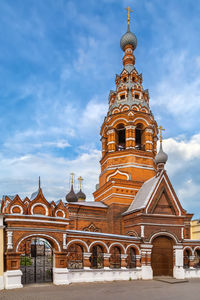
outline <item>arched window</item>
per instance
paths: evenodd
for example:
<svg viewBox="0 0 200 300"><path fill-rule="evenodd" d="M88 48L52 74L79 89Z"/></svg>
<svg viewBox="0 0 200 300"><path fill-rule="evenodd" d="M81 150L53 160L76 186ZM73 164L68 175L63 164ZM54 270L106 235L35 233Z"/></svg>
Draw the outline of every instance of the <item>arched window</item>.
<svg viewBox="0 0 200 300"><path fill-rule="evenodd" d="M138 150L144 150L144 142L143 138L144 140L143 133L143 125L141 124L137 124L136 128L135 129L135 148Z"/></svg>
<svg viewBox="0 0 200 300"><path fill-rule="evenodd" d="M116 246L111 249L110 264L110 268L121 268L121 251L119 247Z"/></svg>
<svg viewBox="0 0 200 300"><path fill-rule="evenodd" d="M136 250L132 247L131 246L128 250L127 263L127 267L130 268L136 268Z"/></svg>
<svg viewBox="0 0 200 300"><path fill-rule="evenodd" d="M95 269L99 269L104 268L104 257L103 248L101 246L97 245L93 246L92 250L92 254L90 259L91 261L91 268Z"/></svg>
<svg viewBox="0 0 200 300"><path fill-rule="evenodd" d="M116 146L117 144L117 148L116 150L118 151L125 150L125 145L126 141L125 134L126 136L125 128L123 124L119 124L116 129L117 134L116 139L117 137Z"/></svg>
<svg viewBox="0 0 200 300"><path fill-rule="evenodd" d="M190 256L190 250L189 249L185 249L184 254L184 268L189 268Z"/></svg>
<svg viewBox="0 0 200 300"><path fill-rule="evenodd" d="M83 267L83 249L81 245L75 244L73 244L69 247L68 252L68 256L67 254L68 262L68 268L71 269L82 269Z"/></svg>
<svg viewBox="0 0 200 300"><path fill-rule="evenodd" d="M195 268L200 268L200 249L197 249L195 252L194 269Z"/></svg>

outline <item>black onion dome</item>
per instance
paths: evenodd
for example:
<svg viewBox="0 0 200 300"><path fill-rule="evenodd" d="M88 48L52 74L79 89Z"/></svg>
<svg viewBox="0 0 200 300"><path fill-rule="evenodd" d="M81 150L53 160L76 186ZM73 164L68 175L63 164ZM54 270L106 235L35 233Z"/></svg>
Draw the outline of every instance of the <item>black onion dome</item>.
<svg viewBox="0 0 200 300"><path fill-rule="evenodd" d="M128 25L128 29L127 31L122 37L120 41L120 45L122 50L124 51L126 45L131 45L133 46L133 50L135 50L137 46L137 39L134 33L131 32L129 27Z"/></svg>
<svg viewBox="0 0 200 300"><path fill-rule="evenodd" d="M85 200L86 199L86 195L83 193L81 189L80 190L76 195L78 199L81 199Z"/></svg>
<svg viewBox="0 0 200 300"><path fill-rule="evenodd" d="M74 185L71 185L71 189L70 192L65 196L67 197L65 197L67 202L77 202L78 200L78 199L74 191L73 186Z"/></svg>

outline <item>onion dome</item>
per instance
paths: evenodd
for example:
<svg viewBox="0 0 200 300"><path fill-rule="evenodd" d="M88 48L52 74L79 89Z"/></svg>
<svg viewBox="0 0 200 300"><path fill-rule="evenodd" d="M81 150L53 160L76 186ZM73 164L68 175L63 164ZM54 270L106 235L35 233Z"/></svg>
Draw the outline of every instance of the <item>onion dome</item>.
<svg viewBox="0 0 200 300"><path fill-rule="evenodd" d="M128 23L128 27L127 31L122 37L120 41L120 45L122 50L125 51L125 47L128 45L132 45L134 51L136 49L137 45L137 39L135 35L136 34L134 34L130 31L130 27Z"/></svg>
<svg viewBox="0 0 200 300"><path fill-rule="evenodd" d="M86 195L83 193L81 189L80 190L76 195L78 199L78 201L84 201L86 199Z"/></svg>
<svg viewBox="0 0 200 300"><path fill-rule="evenodd" d="M73 187L73 183L71 186L71 190L70 191L66 196L65 198L67 202L77 202L78 200L77 196L74 191Z"/></svg>
<svg viewBox="0 0 200 300"><path fill-rule="evenodd" d="M155 162L157 165L160 164L164 164L166 163L168 159L168 155L163 151L162 147L162 143L160 143L160 149L155 158Z"/></svg>

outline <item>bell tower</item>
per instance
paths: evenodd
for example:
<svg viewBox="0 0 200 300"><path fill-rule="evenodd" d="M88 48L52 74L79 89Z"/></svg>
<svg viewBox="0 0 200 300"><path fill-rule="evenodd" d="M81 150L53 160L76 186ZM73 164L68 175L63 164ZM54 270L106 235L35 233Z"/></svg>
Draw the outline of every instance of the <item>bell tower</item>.
<svg viewBox="0 0 200 300"><path fill-rule="evenodd" d="M154 161L156 150L158 129L157 124L151 111L149 105L149 94L148 89L144 90L142 84L142 74L139 74L135 66L135 60L134 51L137 46L137 39L134 33L130 32L130 18L129 14L131 10L128 7L128 26L127 31L122 37L120 43L121 48L124 53L123 62L123 69L120 75L116 75L115 84L116 82L116 91L111 90L109 96L108 102L109 102L108 112L103 123L100 131L102 144L101 173L99 179L99 184L98 188L94 193L95 201L102 201L108 205L115 203L126 205L130 205L136 194L144 182L152 177L156 174L156 165Z"/></svg>

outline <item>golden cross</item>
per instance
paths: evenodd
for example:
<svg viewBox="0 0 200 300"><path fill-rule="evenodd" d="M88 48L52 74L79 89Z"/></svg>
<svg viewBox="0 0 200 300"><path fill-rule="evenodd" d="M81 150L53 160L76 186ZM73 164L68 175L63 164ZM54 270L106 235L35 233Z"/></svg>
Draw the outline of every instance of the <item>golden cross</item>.
<svg viewBox="0 0 200 300"><path fill-rule="evenodd" d="M128 8L124 8L128 11L128 26L130 23L130 12L133 12L133 10L131 10L131 9L128 5Z"/></svg>
<svg viewBox="0 0 200 300"><path fill-rule="evenodd" d="M78 179L80 183L80 190L82 187L82 182L84 179L80 176Z"/></svg>
<svg viewBox="0 0 200 300"><path fill-rule="evenodd" d="M71 176L71 183L73 186L74 180L74 175L76 174L72 173L70 174Z"/></svg>
<svg viewBox="0 0 200 300"><path fill-rule="evenodd" d="M160 143L162 143L162 131L166 131L165 130L161 125L158 129L160 130Z"/></svg>

